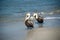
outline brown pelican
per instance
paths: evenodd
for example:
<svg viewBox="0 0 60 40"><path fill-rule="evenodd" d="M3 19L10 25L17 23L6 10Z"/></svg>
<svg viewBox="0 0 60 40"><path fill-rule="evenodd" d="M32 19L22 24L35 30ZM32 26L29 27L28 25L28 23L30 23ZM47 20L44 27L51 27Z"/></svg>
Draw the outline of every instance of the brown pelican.
<svg viewBox="0 0 60 40"><path fill-rule="evenodd" d="M30 13L27 13L26 16L25 20L25 24L27 27L28 28L33 28L33 26L34 28L33 23L31 18L33 17L30 17Z"/></svg>
<svg viewBox="0 0 60 40"><path fill-rule="evenodd" d="M40 16L36 13L33 14L33 15L36 20L40 23L43 23L43 17Z"/></svg>

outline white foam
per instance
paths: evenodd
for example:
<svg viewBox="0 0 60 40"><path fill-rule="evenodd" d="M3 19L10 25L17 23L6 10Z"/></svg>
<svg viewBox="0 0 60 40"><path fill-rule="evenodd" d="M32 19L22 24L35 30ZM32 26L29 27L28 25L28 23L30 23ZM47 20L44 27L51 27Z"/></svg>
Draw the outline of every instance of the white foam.
<svg viewBox="0 0 60 40"><path fill-rule="evenodd" d="M43 19L60 19L60 17L46 17Z"/></svg>

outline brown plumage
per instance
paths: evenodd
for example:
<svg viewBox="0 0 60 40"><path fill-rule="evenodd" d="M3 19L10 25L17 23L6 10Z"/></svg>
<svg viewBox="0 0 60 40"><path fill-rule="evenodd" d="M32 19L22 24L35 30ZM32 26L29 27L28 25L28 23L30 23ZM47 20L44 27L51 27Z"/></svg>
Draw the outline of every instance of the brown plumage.
<svg viewBox="0 0 60 40"><path fill-rule="evenodd" d="M28 28L33 28L33 22L32 24L31 20L27 19L25 22L25 24L27 27Z"/></svg>
<svg viewBox="0 0 60 40"><path fill-rule="evenodd" d="M39 23L43 23L43 18L39 17L36 19Z"/></svg>

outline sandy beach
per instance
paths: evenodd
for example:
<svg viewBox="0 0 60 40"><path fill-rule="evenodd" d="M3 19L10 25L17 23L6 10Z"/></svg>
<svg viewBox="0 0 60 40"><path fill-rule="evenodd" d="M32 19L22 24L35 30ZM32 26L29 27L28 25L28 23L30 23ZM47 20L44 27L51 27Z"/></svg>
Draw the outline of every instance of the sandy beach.
<svg viewBox="0 0 60 40"><path fill-rule="evenodd" d="M26 40L59 40L60 36L60 28L46 29L48 28L37 28L39 29L31 30L29 31L27 35Z"/></svg>

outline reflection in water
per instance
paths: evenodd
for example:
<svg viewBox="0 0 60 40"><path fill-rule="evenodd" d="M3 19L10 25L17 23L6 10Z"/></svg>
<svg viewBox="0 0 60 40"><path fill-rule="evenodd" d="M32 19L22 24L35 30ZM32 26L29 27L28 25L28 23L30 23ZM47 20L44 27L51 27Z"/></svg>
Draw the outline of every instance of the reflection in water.
<svg viewBox="0 0 60 40"><path fill-rule="evenodd" d="M44 22L42 23L35 22L35 26L37 24L39 28L43 27Z"/></svg>
<svg viewBox="0 0 60 40"><path fill-rule="evenodd" d="M43 23L37 25L39 26L37 27L42 28L43 27Z"/></svg>

